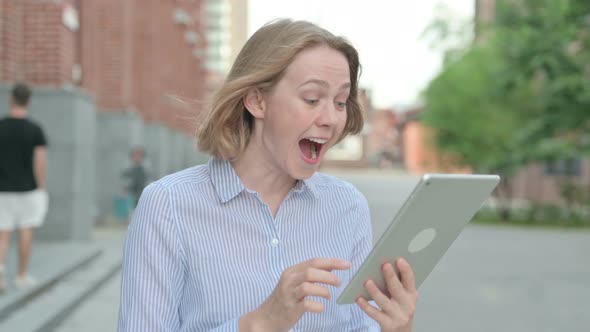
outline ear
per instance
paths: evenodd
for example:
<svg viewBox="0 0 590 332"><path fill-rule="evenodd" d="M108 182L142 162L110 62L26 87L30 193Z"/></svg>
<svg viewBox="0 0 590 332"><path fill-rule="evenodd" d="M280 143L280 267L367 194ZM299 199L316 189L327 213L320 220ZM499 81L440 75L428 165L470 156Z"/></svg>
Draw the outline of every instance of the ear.
<svg viewBox="0 0 590 332"><path fill-rule="evenodd" d="M243 98L243 102L245 107L254 118L260 119L264 118L265 108L265 102L263 96L259 88L251 88Z"/></svg>

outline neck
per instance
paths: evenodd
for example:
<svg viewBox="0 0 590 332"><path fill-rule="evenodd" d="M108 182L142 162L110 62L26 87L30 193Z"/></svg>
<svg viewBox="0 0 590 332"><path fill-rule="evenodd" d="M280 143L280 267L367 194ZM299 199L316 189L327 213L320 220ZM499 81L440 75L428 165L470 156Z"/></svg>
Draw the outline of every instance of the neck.
<svg viewBox="0 0 590 332"><path fill-rule="evenodd" d="M10 116L14 118L25 118L27 115L27 109L24 107L17 106L13 106L10 110Z"/></svg>
<svg viewBox="0 0 590 332"><path fill-rule="evenodd" d="M241 180L248 189L256 191L264 202L268 204L275 213L280 204L297 181L285 173L268 157L269 152L265 150L260 141L253 138L242 155L238 160L231 163L234 169Z"/></svg>

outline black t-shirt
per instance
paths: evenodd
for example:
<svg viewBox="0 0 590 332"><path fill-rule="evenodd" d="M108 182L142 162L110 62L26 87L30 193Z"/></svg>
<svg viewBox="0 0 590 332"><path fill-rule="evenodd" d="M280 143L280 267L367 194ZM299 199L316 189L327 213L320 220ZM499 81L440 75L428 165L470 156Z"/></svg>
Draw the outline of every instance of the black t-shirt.
<svg viewBox="0 0 590 332"><path fill-rule="evenodd" d="M35 147L48 145L45 136L40 126L27 119L7 117L9 118L0 119L0 192L22 192L35 190L37 186L33 171L33 159Z"/></svg>

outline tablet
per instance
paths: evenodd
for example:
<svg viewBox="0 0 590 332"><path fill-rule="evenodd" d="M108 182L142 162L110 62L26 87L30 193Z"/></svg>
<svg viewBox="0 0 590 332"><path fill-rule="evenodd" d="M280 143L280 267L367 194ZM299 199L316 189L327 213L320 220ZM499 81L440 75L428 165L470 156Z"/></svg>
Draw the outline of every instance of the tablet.
<svg viewBox="0 0 590 332"><path fill-rule="evenodd" d="M394 263L397 258L402 257L410 263L414 272L417 289L427 277L440 259L488 198L500 179L498 175L442 174L424 174L375 245L372 250L337 300L339 304L353 304L360 295L371 301L371 298L363 284L371 278L383 292L388 295L381 268L385 262L391 262L397 272L397 268Z"/></svg>

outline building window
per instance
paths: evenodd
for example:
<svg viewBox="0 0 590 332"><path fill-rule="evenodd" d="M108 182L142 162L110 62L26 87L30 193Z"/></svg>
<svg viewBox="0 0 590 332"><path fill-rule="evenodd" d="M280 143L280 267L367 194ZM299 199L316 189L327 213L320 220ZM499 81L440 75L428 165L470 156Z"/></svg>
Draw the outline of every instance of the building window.
<svg viewBox="0 0 590 332"><path fill-rule="evenodd" d="M582 169L582 159L578 158L569 158L565 159L550 161L545 162L545 174L550 175L580 176Z"/></svg>

